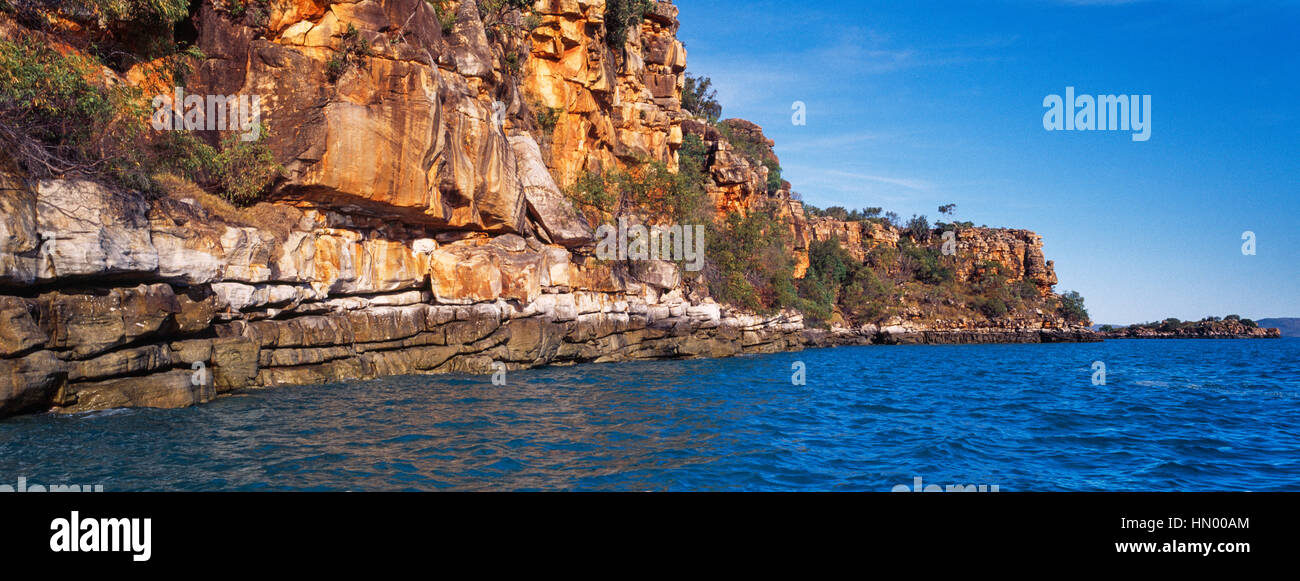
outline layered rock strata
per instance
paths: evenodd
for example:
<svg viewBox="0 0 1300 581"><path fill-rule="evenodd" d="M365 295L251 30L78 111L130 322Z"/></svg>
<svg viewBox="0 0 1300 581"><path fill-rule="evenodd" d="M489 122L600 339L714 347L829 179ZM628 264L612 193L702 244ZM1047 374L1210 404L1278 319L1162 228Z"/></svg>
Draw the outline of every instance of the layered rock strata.
<svg viewBox="0 0 1300 581"><path fill-rule="evenodd" d="M12 241L0 264L0 415L47 410L73 412L116 407L179 407L204 402L234 389L285 384L303 384L404 374L460 372L481 373L542 365L686 357L715 357L796 349L802 345L802 321L796 314L761 317L732 311L709 300L690 301L652 275L641 281L624 264L601 262L531 238L420 230L409 225L321 210L265 203L226 217L204 206L215 202L199 194L150 201L110 191L94 182L46 180L33 187L0 189L0 202L13 209L0 222Z"/></svg>

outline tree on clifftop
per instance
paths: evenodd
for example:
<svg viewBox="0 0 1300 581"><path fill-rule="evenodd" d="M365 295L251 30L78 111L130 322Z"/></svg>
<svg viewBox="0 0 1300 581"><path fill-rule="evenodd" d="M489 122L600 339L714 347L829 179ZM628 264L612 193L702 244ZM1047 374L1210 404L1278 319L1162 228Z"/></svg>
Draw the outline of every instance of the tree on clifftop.
<svg viewBox="0 0 1300 581"><path fill-rule="evenodd" d="M716 124L722 113L722 107L716 97L716 90L712 90L712 80L706 76L696 77L687 72L685 76L685 85L681 104L682 108L692 114L705 119L711 124Z"/></svg>
<svg viewBox="0 0 1300 581"><path fill-rule="evenodd" d="M931 229L927 217L923 215L919 216L914 215L908 223L906 227L908 235L917 242L928 242L931 236Z"/></svg>

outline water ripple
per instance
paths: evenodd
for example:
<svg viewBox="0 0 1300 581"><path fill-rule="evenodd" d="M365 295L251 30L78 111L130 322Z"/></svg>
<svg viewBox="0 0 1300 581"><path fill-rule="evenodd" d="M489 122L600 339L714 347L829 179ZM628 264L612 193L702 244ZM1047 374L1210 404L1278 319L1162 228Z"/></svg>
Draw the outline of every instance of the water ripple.
<svg viewBox="0 0 1300 581"><path fill-rule="evenodd" d="M72 416L28 416L0 422L0 483L100 483L108 490L887 490L921 476L927 484L998 484L1002 490L1300 490L1300 340L1273 341L1114 341L1103 344L858 347L708 361L626 363L511 372L507 387L494 387L486 376L397 377L377 381L256 390L187 410L112 410ZM1091 362L1107 362L1108 385L1091 385ZM791 363L806 363L807 386L790 385Z"/></svg>

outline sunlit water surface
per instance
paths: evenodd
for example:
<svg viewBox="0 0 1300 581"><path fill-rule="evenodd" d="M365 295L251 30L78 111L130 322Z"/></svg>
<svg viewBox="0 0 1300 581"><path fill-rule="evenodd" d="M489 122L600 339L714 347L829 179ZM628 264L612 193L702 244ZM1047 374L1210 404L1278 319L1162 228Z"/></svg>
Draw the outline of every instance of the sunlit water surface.
<svg viewBox="0 0 1300 581"><path fill-rule="evenodd" d="M1300 490L1300 339L1276 340L1128 340L1098 344L853 347L730 359L590 365L511 372L504 387L475 376L398 377L372 381L250 391L195 408L179 410L114 410L74 416L36 415L0 421L0 484L16 485L18 476L42 484L102 484L108 490L555 490L887 491L920 476L926 484L997 484L1001 490ZM1093 361L1106 363L1106 385L1093 385ZM806 365L807 385L792 385L792 364Z"/></svg>

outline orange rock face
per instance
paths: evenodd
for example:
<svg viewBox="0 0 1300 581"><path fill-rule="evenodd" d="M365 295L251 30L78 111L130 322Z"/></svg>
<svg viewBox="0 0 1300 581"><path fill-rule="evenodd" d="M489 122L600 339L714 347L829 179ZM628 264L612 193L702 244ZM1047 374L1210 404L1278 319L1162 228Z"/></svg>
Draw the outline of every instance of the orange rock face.
<svg viewBox="0 0 1300 581"><path fill-rule="evenodd" d="M497 54L487 41L474 1L460 2L454 32L444 36L433 7L422 0L386 0L382 2L326 3L301 0L273 4L269 27L261 31L234 21L208 3L200 14L200 46L210 58L199 67L188 93L259 95L262 120L271 131L267 142L288 173L277 194L283 199L432 226L505 233L527 230L524 192L515 173L515 160L505 132L505 106L496 93L503 82Z"/></svg>
<svg viewBox="0 0 1300 581"><path fill-rule="evenodd" d="M603 27L605 6L604 0L544 0L536 3L534 12L542 23L531 32L532 56L524 67L523 92L535 106L559 114L553 130L549 130L549 164L562 187L572 184L582 173L640 160L657 160L676 168L676 152L682 140L680 99L686 65L686 50L675 37L677 8L669 2L659 1L640 27L629 31L626 50L613 50L606 44Z"/></svg>

